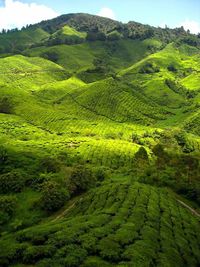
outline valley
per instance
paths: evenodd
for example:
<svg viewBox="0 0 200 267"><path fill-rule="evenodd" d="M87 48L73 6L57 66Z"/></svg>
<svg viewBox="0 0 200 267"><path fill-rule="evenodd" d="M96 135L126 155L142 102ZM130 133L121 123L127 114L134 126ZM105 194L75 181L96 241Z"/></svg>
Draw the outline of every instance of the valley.
<svg viewBox="0 0 200 267"><path fill-rule="evenodd" d="M200 171L200 38L179 28L173 29L162 29L134 22L125 24L112 20L86 14L69 14L15 31L0 34L0 208L0 265L20 267L27 266L50 267L68 266L97 267L117 266L130 267L184 267L199 267L200 260Z"/></svg>

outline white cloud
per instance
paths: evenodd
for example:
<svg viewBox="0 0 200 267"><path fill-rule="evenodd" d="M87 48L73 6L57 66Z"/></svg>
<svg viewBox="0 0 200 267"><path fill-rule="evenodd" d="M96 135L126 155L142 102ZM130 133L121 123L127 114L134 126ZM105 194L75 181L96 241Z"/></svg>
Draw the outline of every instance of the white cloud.
<svg viewBox="0 0 200 267"><path fill-rule="evenodd" d="M44 5L39 5L35 3L23 3L19 1L9 0L5 0L5 5L2 7L0 7L0 30L4 29L8 29L15 28L15 27L20 28L27 25L28 24L33 24L38 22L56 17L58 14L52 9Z"/></svg>
<svg viewBox="0 0 200 267"><path fill-rule="evenodd" d="M178 27L183 26L185 30L190 30L190 32L195 34L200 33L200 23L193 20L186 19L186 20L181 23L177 26L180 26Z"/></svg>
<svg viewBox="0 0 200 267"><path fill-rule="evenodd" d="M103 7L97 15L104 17L106 17L112 19L116 19L115 15L112 9L105 7L104 8Z"/></svg>

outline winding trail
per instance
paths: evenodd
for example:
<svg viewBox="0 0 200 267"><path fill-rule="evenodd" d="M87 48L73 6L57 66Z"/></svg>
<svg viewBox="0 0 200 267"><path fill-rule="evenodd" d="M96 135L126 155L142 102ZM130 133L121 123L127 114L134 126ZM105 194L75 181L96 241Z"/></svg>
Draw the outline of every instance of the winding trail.
<svg viewBox="0 0 200 267"><path fill-rule="evenodd" d="M177 200L180 204L186 208L194 215L195 215L200 218L200 214L195 210L188 205L184 202L178 199Z"/></svg>
<svg viewBox="0 0 200 267"><path fill-rule="evenodd" d="M70 210L74 207L75 207L76 203L75 201L73 204L72 204L60 214L50 222L55 222L65 216L68 212Z"/></svg>
<svg viewBox="0 0 200 267"><path fill-rule="evenodd" d="M84 198L80 198L80 199L75 200L73 203L62 212L58 215L52 220L51 221L51 222L55 222L60 219L64 217L71 209L75 207L77 203L83 199Z"/></svg>

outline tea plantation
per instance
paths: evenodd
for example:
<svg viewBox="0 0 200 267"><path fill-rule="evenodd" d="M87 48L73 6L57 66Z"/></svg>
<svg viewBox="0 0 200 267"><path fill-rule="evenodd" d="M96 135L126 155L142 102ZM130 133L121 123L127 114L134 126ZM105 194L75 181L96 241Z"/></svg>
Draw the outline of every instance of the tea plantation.
<svg viewBox="0 0 200 267"><path fill-rule="evenodd" d="M200 110L200 52L199 36L193 35L179 28L173 30L157 28L133 22L126 24L100 17L83 14L69 14L18 30L0 33L0 244L0 266L77 267L115 266L134 267L198 267L200 263Z"/></svg>

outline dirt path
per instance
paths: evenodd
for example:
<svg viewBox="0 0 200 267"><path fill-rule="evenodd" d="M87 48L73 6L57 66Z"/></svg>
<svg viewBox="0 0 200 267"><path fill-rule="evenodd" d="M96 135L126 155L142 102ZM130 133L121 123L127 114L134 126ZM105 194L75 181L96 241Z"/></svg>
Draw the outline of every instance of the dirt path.
<svg viewBox="0 0 200 267"><path fill-rule="evenodd" d="M195 210L188 205L184 202L180 200L177 199L177 200L180 204L186 208L194 215L195 215L200 218L200 214Z"/></svg>
<svg viewBox="0 0 200 267"><path fill-rule="evenodd" d="M51 221L51 222L55 222L65 216L69 211L70 210L74 207L75 207L75 206L77 202L76 200L74 203L73 203L66 209L60 214Z"/></svg>
<svg viewBox="0 0 200 267"><path fill-rule="evenodd" d="M71 209L75 207L77 203L83 199L82 196L81 198L74 200L74 202L62 212L58 215L52 220L51 221L51 222L55 222L60 219L64 217Z"/></svg>

